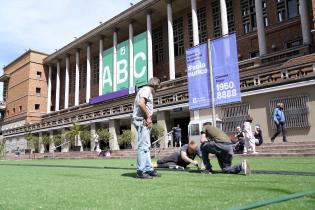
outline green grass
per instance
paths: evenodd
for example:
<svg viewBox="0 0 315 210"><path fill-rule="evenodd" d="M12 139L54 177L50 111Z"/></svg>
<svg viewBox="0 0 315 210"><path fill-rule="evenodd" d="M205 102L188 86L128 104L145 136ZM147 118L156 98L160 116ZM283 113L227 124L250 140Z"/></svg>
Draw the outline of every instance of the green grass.
<svg viewBox="0 0 315 210"><path fill-rule="evenodd" d="M0 209L8 210L13 209L121 209L193 209L197 210L202 209L224 209L241 206L247 204L288 194L315 189L315 176L300 176L269 174L255 174L247 177L240 175L217 174L207 175L191 172L161 171L162 177L151 180L140 180L134 178L135 170L131 165L136 160L34 160L32 161L0 161ZM309 172L315 172L315 158L259 158L249 158L253 170L267 170ZM259 209L315 209L315 195L288 201L263 207ZM217 161L213 158L214 169L218 169ZM237 158L234 163L241 162ZM86 166L80 168L74 166Z"/></svg>

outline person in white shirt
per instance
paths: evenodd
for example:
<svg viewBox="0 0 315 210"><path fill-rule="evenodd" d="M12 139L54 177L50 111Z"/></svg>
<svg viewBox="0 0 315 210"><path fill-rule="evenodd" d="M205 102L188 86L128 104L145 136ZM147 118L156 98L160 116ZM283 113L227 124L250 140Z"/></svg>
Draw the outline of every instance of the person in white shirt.
<svg viewBox="0 0 315 210"><path fill-rule="evenodd" d="M254 137L251 124L253 120L253 118L252 117L248 117L244 123L243 127L244 137L245 146L244 144L244 150L243 154L247 154L250 150L253 154L257 154L256 149L256 143L258 140L254 138Z"/></svg>

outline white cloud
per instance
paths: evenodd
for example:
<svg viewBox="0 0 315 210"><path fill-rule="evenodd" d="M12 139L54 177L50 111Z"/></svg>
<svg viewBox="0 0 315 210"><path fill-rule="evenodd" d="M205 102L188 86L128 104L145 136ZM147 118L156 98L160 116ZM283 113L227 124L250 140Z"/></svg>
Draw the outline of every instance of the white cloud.
<svg viewBox="0 0 315 210"><path fill-rule="evenodd" d="M47 53L52 53L55 49L59 49L73 40L73 37L78 37L99 25L100 21L104 22L126 9L130 6L130 2L135 3L141 0L117 0L113 1L105 0L95 0L91 1L81 0L56 0L52 1L38 0L2 0L0 10L0 67L9 63L24 52L29 48ZM2 95L2 88L0 88L0 95Z"/></svg>

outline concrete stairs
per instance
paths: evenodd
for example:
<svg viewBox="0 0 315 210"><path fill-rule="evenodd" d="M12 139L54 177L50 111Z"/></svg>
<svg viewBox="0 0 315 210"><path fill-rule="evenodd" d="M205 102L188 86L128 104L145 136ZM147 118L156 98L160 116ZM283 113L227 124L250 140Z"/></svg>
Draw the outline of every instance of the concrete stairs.
<svg viewBox="0 0 315 210"><path fill-rule="evenodd" d="M264 143L263 145L256 147L258 154L249 154L245 155L241 154L236 154L236 156L247 156L270 157L297 157L310 156L315 157L315 141L310 141L306 142L294 142L284 143L280 142L272 143ZM5 159L11 160L22 159L77 159L95 159L99 158L97 152L85 151L81 152L67 152L63 153L59 152L51 153L40 153L20 155L21 156L17 157L13 154L6 154ZM136 158L136 151L132 149L125 149L123 150L112 151L110 158ZM151 156L162 157L167 156L175 152L179 151L179 148L157 148L155 152L153 148L151 151Z"/></svg>

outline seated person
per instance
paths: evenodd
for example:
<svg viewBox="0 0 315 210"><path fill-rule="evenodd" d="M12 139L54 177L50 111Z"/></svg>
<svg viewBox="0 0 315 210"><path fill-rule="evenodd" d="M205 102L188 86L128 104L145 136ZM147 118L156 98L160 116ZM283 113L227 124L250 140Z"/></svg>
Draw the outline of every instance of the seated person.
<svg viewBox="0 0 315 210"><path fill-rule="evenodd" d="M163 158L158 160L157 163L156 167L159 168L168 168L180 170L184 170L190 163L198 167L198 162L194 160L197 154L200 158L201 157L201 153L200 149L194 140L192 140L187 144L183 145L180 149L180 151L174 153L169 156Z"/></svg>
<svg viewBox="0 0 315 210"><path fill-rule="evenodd" d="M231 140L234 145L234 153L238 154L242 154L244 150L244 134L241 130L241 127L239 126L237 126L235 136L234 134L235 139L233 140Z"/></svg>
<svg viewBox="0 0 315 210"><path fill-rule="evenodd" d="M228 135L221 130L206 123L203 127L201 134L201 138L200 140L201 144L200 148L202 152L202 156L203 162L205 166L205 171L202 173L211 174L212 170L212 165L210 164L209 155L210 153L215 155L217 158L221 169L223 173L236 174L240 173L242 171L245 175L249 175L251 173L248 162L245 160L240 164L232 165L233 154L233 145Z"/></svg>
<svg viewBox="0 0 315 210"><path fill-rule="evenodd" d="M257 138L258 142L256 142L256 146L260 146L263 142L262 131L260 127L261 126L257 124L255 125L255 129L254 136L256 140Z"/></svg>

